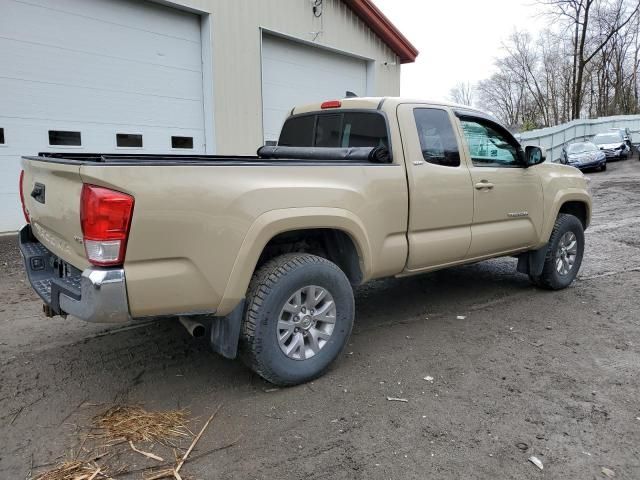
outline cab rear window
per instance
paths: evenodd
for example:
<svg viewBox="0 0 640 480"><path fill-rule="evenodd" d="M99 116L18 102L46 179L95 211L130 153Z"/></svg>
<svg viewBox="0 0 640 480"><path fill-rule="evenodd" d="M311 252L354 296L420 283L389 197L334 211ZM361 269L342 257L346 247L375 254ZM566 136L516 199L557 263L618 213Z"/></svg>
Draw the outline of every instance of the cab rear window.
<svg viewBox="0 0 640 480"><path fill-rule="evenodd" d="M278 145L296 147L331 147L335 148L358 147L368 147L389 146L386 119L382 114L371 112L328 112L296 116L289 118L283 126Z"/></svg>

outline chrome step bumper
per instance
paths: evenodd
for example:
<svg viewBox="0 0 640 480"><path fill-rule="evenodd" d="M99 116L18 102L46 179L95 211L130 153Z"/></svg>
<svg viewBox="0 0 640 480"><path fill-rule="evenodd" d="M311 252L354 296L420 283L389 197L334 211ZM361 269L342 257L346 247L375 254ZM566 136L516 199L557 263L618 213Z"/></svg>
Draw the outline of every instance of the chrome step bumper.
<svg viewBox="0 0 640 480"><path fill-rule="evenodd" d="M43 246L32 234L30 225L26 225L19 232L19 247L22 254L28 279L36 292L42 299L45 304L45 311L51 316L68 314L88 322L103 323L119 323L131 320L129 311L124 268L88 268L81 272L57 257Z"/></svg>

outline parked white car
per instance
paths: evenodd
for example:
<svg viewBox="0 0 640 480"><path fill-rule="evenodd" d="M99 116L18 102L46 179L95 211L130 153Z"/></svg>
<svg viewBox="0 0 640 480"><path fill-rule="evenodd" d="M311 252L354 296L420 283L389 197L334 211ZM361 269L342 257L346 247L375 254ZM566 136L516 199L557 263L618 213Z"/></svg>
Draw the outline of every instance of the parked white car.
<svg viewBox="0 0 640 480"><path fill-rule="evenodd" d="M625 142L630 149L632 148L633 142L632 136L631 132L629 128L620 128L618 127L609 129L613 132L617 132L621 133Z"/></svg>
<svg viewBox="0 0 640 480"><path fill-rule="evenodd" d="M625 141L624 137L620 131L610 131L605 133L599 133L593 137L592 142L598 146L605 154L608 160L621 159L625 159L629 157L630 152L630 148Z"/></svg>

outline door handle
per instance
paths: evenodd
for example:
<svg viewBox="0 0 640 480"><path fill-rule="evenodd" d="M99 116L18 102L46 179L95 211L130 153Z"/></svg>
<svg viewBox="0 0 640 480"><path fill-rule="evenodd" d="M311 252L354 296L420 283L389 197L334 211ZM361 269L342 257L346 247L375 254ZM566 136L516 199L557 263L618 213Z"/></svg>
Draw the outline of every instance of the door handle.
<svg viewBox="0 0 640 480"><path fill-rule="evenodd" d="M493 189L494 187L495 186L491 183L485 180L483 180L480 182L475 184L475 188L478 190L487 189Z"/></svg>

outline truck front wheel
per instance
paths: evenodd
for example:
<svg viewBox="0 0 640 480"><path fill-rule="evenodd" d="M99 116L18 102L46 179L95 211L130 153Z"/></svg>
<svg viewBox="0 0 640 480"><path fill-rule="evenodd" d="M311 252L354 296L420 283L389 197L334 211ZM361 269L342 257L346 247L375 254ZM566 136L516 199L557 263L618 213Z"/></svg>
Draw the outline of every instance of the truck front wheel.
<svg viewBox="0 0 640 480"><path fill-rule="evenodd" d="M303 253L282 255L269 261L255 273L249 287L241 335L240 354L244 362L253 370L268 381L281 386L293 385L309 381L323 374L340 354L347 342L351 332L354 316L354 302L352 289L348 279L338 266L323 258Z"/></svg>
<svg viewBox="0 0 640 480"><path fill-rule="evenodd" d="M542 272L539 276L530 275L530 280L536 285L543 288L555 290L566 288L573 282L580 268L584 251L584 230L581 221L575 216L568 214L559 214L550 238Z"/></svg>

